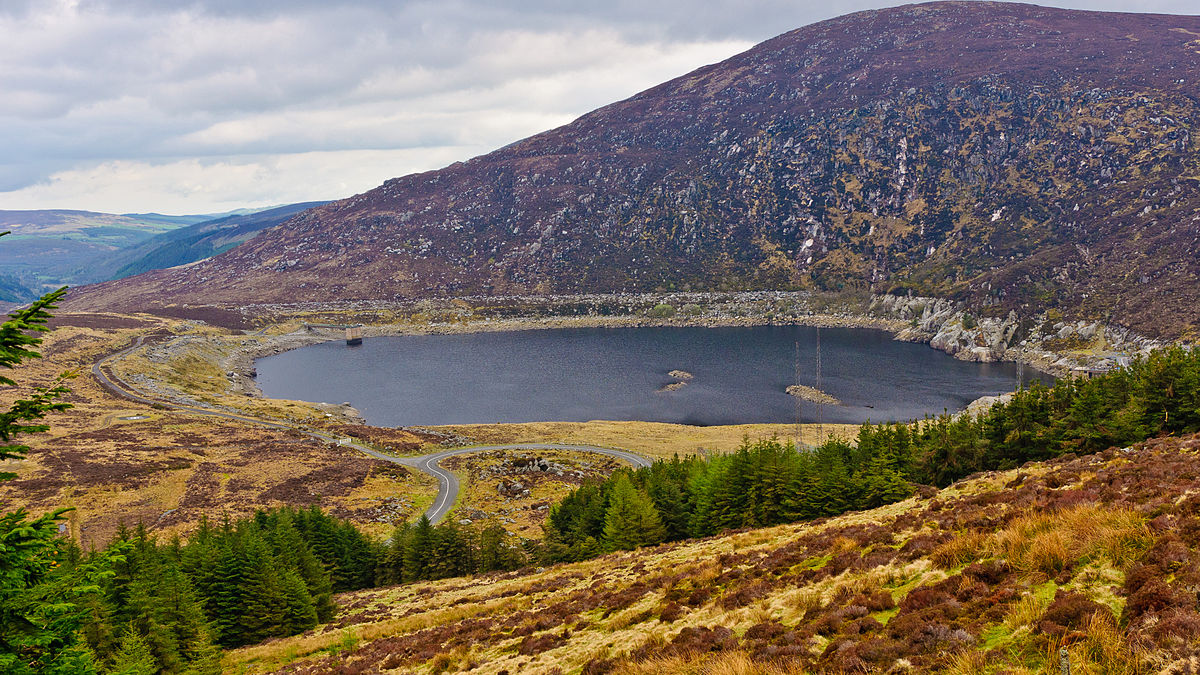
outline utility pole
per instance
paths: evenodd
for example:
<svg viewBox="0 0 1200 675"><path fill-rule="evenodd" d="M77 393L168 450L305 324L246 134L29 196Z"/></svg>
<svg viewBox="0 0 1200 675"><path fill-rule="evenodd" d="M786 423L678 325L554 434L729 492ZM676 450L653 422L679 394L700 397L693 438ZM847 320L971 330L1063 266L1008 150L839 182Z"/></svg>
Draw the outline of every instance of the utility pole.
<svg viewBox="0 0 1200 675"><path fill-rule="evenodd" d="M801 398L797 389L796 395L791 396L795 402L795 431L796 439L795 443L796 449L800 449L802 442L801 409ZM794 380L797 387L799 386L800 374L799 342L795 341L794 345L795 349L794 362Z"/></svg>
<svg viewBox="0 0 1200 675"><path fill-rule="evenodd" d="M819 393L823 395L821 368L821 350L820 327L816 327L816 387ZM817 445L819 445L824 441L823 426L823 409L824 405L820 401L819 396L817 408Z"/></svg>

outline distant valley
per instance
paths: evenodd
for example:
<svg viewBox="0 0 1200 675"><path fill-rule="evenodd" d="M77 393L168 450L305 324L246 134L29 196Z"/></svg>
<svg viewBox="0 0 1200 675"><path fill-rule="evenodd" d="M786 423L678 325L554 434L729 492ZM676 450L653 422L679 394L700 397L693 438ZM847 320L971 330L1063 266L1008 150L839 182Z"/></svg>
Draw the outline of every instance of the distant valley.
<svg viewBox="0 0 1200 675"><path fill-rule="evenodd" d="M310 202L259 210L249 209L223 214L170 216L158 214L117 214L64 210L0 211L0 231L9 231L0 248L0 302L22 302L31 300L46 291L65 285L73 286L120 278L148 271L192 262L214 255L246 241L263 229L276 225L298 212L324 202Z"/></svg>

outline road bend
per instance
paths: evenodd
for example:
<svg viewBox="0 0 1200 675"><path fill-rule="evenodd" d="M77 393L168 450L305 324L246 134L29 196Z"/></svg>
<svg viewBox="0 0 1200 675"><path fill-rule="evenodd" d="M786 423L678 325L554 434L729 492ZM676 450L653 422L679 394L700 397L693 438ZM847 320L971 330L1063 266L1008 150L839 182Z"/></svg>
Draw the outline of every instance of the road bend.
<svg viewBox="0 0 1200 675"><path fill-rule="evenodd" d="M102 368L142 347L143 337L139 336L129 347L97 361L92 367L92 374L105 389L121 397L141 403L201 415L232 420L264 427L295 432L317 440L351 448L379 460L410 467L434 477L438 482L438 492L431 506L425 511L425 515L435 524L443 520L452 509L462 490L457 475L441 466L441 460L454 456L483 452L517 450L565 450L599 454L627 462L635 467L650 467L651 459L629 451L588 445L547 443L522 443L454 448L424 455L401 457L390 455L355 441L284 421L265 419L151 398L143 395L114 374L106 373Z"/></svg>

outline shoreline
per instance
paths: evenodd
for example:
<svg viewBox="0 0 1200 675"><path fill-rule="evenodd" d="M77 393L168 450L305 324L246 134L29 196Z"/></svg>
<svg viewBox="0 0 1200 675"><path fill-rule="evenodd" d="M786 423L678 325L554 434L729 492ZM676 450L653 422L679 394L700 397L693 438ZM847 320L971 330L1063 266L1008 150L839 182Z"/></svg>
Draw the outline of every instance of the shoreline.
<svg viewBox="0 0 1200 675"><path fill-rule="evenodd" d="M491 305L475 307L464 299L404 303L409 315L386 303L345 303L334 306L303 305L246 307L243 311L261 310L253 316L268 325L258 330L173 340L155 346L158 352L144 357L159 362L207 351L206 357L226 375L225 390L212 405L237 407L236 400L285 401L265 398L255 379L255 360L307 346L344 339L340 332L305 327L307 322L363 323L363 339L415 335L438 335L585 328L797 326L883 330L895 340L922 343L962 360L1019 363L1055 377L1069 376L1073 368L1090 366L1108 355L1099 347L1145 351L1158 343L1116 328L1052 321L1054 316L1041 317L1041 324L1015 317L973 319L962 306L943 299L889 296L825 298L802 292L749 292L741 293L490 298ZM362 423L361 415L348 404L301 402L324 415ZM156 393L175 399L169 389L194 403L193 392L161 382L153 382ZM673 303L670 316L651 316L651 309L668 300ZM1098 346L1087 350L1050 349L1065 346L1078 347L1085 336ZM684 313L675 312L674 305L681 305ZM370 322L385 317L394 320Z"/></svg>

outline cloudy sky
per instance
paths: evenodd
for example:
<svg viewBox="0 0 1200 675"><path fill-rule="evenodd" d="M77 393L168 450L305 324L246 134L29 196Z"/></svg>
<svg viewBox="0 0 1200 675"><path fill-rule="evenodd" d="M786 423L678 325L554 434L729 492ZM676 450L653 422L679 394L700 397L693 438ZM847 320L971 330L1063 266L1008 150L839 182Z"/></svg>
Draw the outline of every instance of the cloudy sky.
<svg viewBox="0 0 1200 675"><path fill-rule="evenodd" d="M445 166L567 122L588 111L704 65L721 60L789 29L848 12L905 3L874 0L606 0L599 2L452 0L418 2L399 0L0 0L0 209L70 208L109 212L212 213L238 208L345 197L374 187L389 177ZM1093 9L1195 13L1195 0L1068 0L1042 4Z"/></svg>

